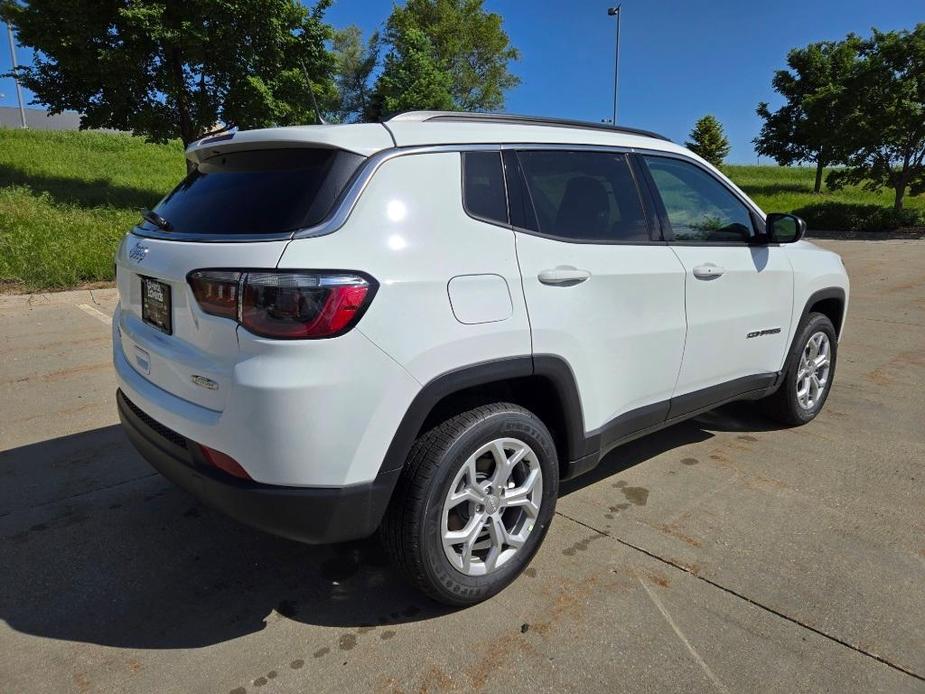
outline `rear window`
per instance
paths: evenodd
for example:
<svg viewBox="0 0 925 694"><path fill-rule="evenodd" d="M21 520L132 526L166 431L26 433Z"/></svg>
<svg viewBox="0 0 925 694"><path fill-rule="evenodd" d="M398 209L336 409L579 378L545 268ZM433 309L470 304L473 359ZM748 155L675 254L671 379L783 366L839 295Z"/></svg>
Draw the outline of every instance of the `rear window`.
<svg viewBox="0 0 925 694"><path fill-rule="evenodd" d="M171 224L170 232L215 235L252 235L285 233L317 224L326 217L349 180L364 159L361 155L334 149L308 148L243 151L217 155L202 162L169 194L156 206L155 211ZM149 222L142 222L145 228L157 229Z"/></svg>

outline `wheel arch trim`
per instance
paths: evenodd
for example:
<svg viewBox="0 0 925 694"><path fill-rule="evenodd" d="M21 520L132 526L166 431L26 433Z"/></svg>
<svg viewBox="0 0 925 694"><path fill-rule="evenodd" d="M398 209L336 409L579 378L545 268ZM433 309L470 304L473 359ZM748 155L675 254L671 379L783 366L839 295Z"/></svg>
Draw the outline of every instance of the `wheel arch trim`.
<svg viewBox="0 0 925 694"><path fill-rule="evenodd" d="M446 372L429 381L417 394L407 409L397 429L387 450L380 469L380 475L402 467L418 433L433 410L443 399L470 388L530 377L547 379L559 397L558 405L565 423L565 445L569 459L574 459L585 455L587 443L580 398L572 369L564 359L553 355L523 355L486 361Z"/></svg>
<svg viewBox="0 0 925 694"><path fill-rule="evenodd" d="M802 325L809 313L811 308L822 300L833 299L839 301L841 314L838 321L835 325L837 337L840 340L844 324L845 315L847 304L847 294L845 289L841 287L828 287L816 291L811 294L805 302L798 321L797 320L795 331ZM794 340L796 335L794 331Z"/></svg>

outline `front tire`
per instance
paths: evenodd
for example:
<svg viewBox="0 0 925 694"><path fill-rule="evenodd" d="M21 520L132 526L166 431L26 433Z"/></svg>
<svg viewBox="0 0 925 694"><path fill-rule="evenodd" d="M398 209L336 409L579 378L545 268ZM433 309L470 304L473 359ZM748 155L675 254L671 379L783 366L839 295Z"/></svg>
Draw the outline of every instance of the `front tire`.
<svg viewBox="0 0 925 694"><path fill-rule="evenodd" d="M831 320L823 314L811 312L800 328L789 353L782 382L775 393L761 401L764 410L771 418L790 426L798 426L807 423L816 417L824 405L830 391L835 372L837 352L837 335Z"/></svg>
<svg viewBox="0 0 925 694"><path fill-rule="evenodd" d="M558 464L554 442L544 423L530 411L511 403L496 403L472 409L445 420L421 436L413 445L380 530L384 546L393 563L411 583L439 602L454 606L468 606L490 598L515 580L539 548L554 513L558 490Z"/></svg>

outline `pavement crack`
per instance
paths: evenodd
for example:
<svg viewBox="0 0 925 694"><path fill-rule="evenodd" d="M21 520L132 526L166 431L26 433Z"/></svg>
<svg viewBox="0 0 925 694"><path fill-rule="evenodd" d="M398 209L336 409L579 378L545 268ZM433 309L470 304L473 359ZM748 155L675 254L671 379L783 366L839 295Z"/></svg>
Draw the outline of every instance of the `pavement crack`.
<svg viewBox="0 0 925 694"><path fill-rule="evenodd" d="M641 577L637 576L637 579L655 606L662 615L675 634L684 645L718 691L729 694L729 690L713 672L676 623L668 611L657 596Z"/></svg>
<svg viewBox="0 0 925 694"><path fill-rule="evenodd" d="M601 535L612 539L625 546L693 577L755 607L842 646L874 660L908 676L925 683L925 677L881 656L803 622L798 619L703 576L682 565L671 559L663 557L651 551L617 536L597 528L557 510L556 514Z"/></svg>

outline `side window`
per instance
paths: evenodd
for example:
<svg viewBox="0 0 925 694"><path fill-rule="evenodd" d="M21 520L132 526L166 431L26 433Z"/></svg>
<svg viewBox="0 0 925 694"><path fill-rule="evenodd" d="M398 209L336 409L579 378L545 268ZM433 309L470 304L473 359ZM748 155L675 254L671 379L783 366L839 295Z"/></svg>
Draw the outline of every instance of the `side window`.
<svg viewBox="0 0 925 694"><path fill-rule="evenodd" d="M536 218L537 231L568 241L603 242L615 241L634 242L650 241L648 227L637 187L625 155L618 153L574 151L528 151L519 151L518 157Z"/></svg>
<svg viewBox="0 0 925 694"><path fill-rule="evenodd" d="M505 225L509 223L503 171L500 152L462 152L463 180L463 200L465 209L470 215Z"/></svg>
<svg viewBox="0 0 925 694"><path fill-rule="evenodd" d="M745 242L752 236L753 230L752 218L748 209L734 194L712 176L696 165L672 158L644 156L645 161L660 195L676 240L722 243Z"/></svg>

